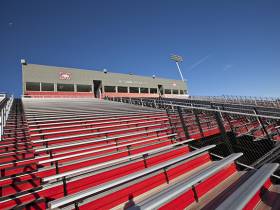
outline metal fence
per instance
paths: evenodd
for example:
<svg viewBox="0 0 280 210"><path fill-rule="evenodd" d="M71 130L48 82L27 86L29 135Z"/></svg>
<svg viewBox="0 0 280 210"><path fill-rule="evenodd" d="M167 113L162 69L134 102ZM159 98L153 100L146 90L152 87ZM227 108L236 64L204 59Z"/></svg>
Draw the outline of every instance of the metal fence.
<svg viewBox="0 0 280 210"><path fill-rule="evenodd" d="M273 107L256 106L245 104L229 104L217 102L184 99L142 98L106 98L110 100L143 106L147 106L159 109L165 109L169 118L173 131L177 134L180 139L195 138L196 140L189 144L194 148L200 148L207 145L214 144L218 145L210 152L218 157L224 157L235 152L242 152L245 154L239 160L240 164L257 168L268 162L279 162L280 152L280 109Z"/></svg>

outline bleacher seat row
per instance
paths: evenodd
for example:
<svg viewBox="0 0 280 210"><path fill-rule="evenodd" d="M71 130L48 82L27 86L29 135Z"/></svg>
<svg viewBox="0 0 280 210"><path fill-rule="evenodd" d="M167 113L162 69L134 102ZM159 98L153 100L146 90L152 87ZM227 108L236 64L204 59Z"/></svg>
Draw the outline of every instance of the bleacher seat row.
<svg viewBox="0 0 280 210"><path fill-rule="evenodd" d="M278 164L268 164L257 170L240 171L235 162L243 153L234 153L220 160L212 159L210 152L216 145L210 145L195 149L188 144L201 137L195 125L189 131L191 135L188 139L180 130L180 120L174 115L170 115L164 110L137 106L96 99L71 99L25 98L21 100L15 100L4 131L4 137L0 144L0 168L1 172L0 185L0 209L130 209L183 209L187 208L204 209L222 208L233 204L241 208L251 209L265 206L262 200L261 188L265 187L268 193L276 185L270 181L270 177L278 167ZM200 114L203 131L203 136L215 135L219 130L213 118ZM184 118L188 121L190 129L195 120L192 115L185 114ZM240 193L246 195L246 200L236 199Z"/></svg>

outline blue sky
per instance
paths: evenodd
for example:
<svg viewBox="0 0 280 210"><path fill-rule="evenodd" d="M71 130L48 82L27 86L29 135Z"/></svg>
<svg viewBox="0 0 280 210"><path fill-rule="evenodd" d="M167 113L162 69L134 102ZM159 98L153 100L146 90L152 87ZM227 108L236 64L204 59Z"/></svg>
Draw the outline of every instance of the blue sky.
<svg viewBox="0 0 280 210"><path fill-rule="evenodd" d="M6 91L17 95L21 94L21 71L20 58L25 58L30 63L90 69L101 69L105 68L113 72L132 73L149 76L154 74L163 77L180 78L175 65L169 58L170 54L175 53L182 55L185 59L181 66L184 75L188 82L191 95L224 95L280 96L280 0L274 0L167 0L139 1L131 0L104 0L100 1L86 0L47 0L0 0L0 91Z"/></svg>

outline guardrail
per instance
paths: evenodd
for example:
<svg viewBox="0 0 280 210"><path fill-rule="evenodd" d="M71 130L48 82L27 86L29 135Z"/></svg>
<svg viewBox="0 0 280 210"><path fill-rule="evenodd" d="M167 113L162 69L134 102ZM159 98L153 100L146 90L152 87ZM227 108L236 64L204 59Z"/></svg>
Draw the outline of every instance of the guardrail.
<svg viewBox="0 0 280 210"><path fill-rule="evenodd" d="M189 139L193 134L192 131L195 128L198 134L198 138L202 140L191 146L201 147L210 143L217 144L217 149L215 152L217 155L226 156L232 153L234 148L238 151L242 151L244 155L240 162L257 168L268 162L274 162L280 155L280 144L278 144L280 140L280 108L275 108L258 106L245 104L240 105L236 105L221 103L204 102L186 99L187 100L155 98L106 98L112 101L132 104L140 106L146 106L158 109L166 110L172 125L175 129L180 130L178 134L179 136L183 134ZM204 141L204 133L213 128L219 130L219 136L210 137L210 140Z"/></svg>
<svg viewBox="0 0 280 210"><path fill-rule="evenodd" d="M0 102L0 141L2 141L3 131L4 133L4 127L8 118L12 104L13 104L13 100L14 100L13 96L9 97L8 98L7 94L0 94L0 97L3 96L3 98Z"/></svg>
<svg viewBox="0 0 280 210"><path fill-rule="evenodd" d="M194 100L198 100L215 102L232 103L243 104L260 105L264 106L263 105L280 108L280 98L274 97L260 97L240 96L234 96L224 95L222 96L190 96L189 99Z"/></svg>

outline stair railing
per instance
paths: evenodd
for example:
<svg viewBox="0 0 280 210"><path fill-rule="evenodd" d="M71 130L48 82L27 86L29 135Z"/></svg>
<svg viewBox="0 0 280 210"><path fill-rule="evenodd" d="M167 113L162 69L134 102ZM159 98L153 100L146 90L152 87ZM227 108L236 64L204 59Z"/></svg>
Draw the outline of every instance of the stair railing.
<svg viewBox="0 0 280 210"><path fill-rule="evenodd" d="M8 98L7 94L0 94L0 97L3 98L0 102L0 141L2 141L2 137L4 132L4 128L10 112L13 102L14 98L13 95L9 97Z"/></svg>

